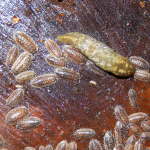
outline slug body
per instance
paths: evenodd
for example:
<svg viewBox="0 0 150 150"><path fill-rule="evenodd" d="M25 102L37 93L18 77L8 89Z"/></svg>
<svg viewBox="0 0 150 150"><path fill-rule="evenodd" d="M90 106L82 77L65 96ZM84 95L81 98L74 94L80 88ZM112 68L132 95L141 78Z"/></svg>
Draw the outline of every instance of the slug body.
<svg viewBox="0 0 150 150"><path fill-rule="evenodd" d="M79 49L81 53L87 57L91 60L99 67L106 71L113 73L113 74L118 76L127 77L133 75L135 71L135 68L131 62L126 58L113 51L112 49L105 44L101 42L100 42L93 38L85 34L80 33L76 32L71 32L57 37L58 41L62 42L63 43L73 45L74 47Z"/></svg>

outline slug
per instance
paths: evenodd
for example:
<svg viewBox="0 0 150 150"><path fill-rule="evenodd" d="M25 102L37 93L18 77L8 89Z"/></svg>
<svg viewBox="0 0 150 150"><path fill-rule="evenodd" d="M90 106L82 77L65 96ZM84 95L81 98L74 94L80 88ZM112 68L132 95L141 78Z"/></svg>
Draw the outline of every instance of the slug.
<svg viewBox="0 0 150 150"><path fill-rule="evenodd" d="M125 57L113 51L113 49L109 47L105 44L99 41L98 41L92 37L88 36L88 35L76 32L71 32L57 37L58 41L67 44L69 44L79 49L79 51L89 59L94 62L97 66L104 70L109 72L117 76L124 77L132 76L134 74L135 70L135 68L133 64Z"/></svg>

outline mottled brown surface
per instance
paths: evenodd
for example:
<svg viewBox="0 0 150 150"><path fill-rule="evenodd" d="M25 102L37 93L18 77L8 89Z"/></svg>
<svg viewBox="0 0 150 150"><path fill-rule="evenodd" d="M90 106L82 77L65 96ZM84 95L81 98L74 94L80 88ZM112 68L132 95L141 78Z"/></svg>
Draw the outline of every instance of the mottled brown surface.
<svg viewBox="0 0 150 150"><path fill-rule="evenodd" d="M41 126L29 132L22 132L11 126L8 126L4 121L4 117L10 108L5 106L5 100L15 87L15 82L11 73L8 73L9 69L5 67L2 63L5 60L7 51L13 44L12 33L18 30L23 31L32 36L39 46L39 51L35 54L35 58L31 67L38 74L42 74L48 72L53 72L53 68L47 65L44 61L43 57L47 52L42 42L47 38L51 38L53 39L58 35L68 32L76 31L86 33L104 42L111 47L115 49L121 54L127 57L133 55L141 56L148 61L150 60L150 1L146 0L142 3L138 0L65 0L61 2L54 0L4 0L0 2L0 46L1 49L0 54L0 111L0 133L6 139L8 150L20 150L27 146L34 146L37 148L41 144L45 145L49 143L55 145L62 139L73 140L72 134L75 129L82 127L94 128L97 133L97 138L101 140L105 131L114 127L115 120L114 118L113 109L116 104L120 104L127 108L128 113L136 111L130 108L127 93L129 88L135 88L138 92L138 99L140 107L140 110L150 114L150 84L138 81L134 81L133 78L123 79L119 79L102 71L102 76L96 76L93 72L89 71L86 67L82 69L81 73L82 77L80 82L74 82L63 80L59 80L56 84L46 88L39 89L31 88L28 84L26 87L26 94L23 104L30 107L29 108L30 113L41 118L43 121ZM88 140L77 140L80 149L87 149ZM89 80L95 80L99 86L93 86L89 85ZM80 66L76 65L72 65L78 70Z"/></svg>

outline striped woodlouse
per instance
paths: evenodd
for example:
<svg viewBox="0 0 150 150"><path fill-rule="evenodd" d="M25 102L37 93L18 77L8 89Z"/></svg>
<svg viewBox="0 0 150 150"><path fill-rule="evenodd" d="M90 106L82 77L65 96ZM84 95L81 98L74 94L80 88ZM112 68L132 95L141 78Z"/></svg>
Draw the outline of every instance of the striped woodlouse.
<svg viewBox="0 0 150 150"><path fill-rule="evenodd" d="M17 74L27 70L31 64L32 62L32 58L33 58L32 54L31 54L28 52L24 52L22 53L21 53L14 63L11 68L11 71L15 74Z"/></svg>
<svg viewBox="0 0 150 150"><path fill-rule="evenodd" d="M19 54L19 50L16 46L12 46L14 47L10 48L7 54L6 60L5 64L8 66L13 64L17 58Z"/></svg>
<svg viewBox="0 0 150 150"><path fill-rule="evenodd" d="M24 106L19 106L17 107L16 107L12 109L6 114L5 118L5 122L8 124L13 124L17 122L19 120L26 116L27 116L28 112L28 109Z"/></svg>
<svg viewBox="0 0 150 150"><path fill-rule="evenodd" d="M24 89L22 88L16 88L18 89L14 90L6 100L6 105L12 107L14 107L21 103L24 97Z"/></svg>
<svg viewBox="0 0 150 150"><path fill-rule="evenodd" d="M83 138L90 138L95 136L96 134L95 130L94 130L90 128L79 128L81 129L76 129L78 130L74 131L73 136L78 139Z"/></svg>
<svg viewBox="0 0 150 150"><path fill-rule="evenodd" d="M35 53L33 52L37 51L38 47L35 42L30 36L23 32L19 31L15 32L14 31L13 38L14 40L18 46L19 46L24 50L30 53Z"/></svg>
<svg viewBox="0 0 150 150"><path fill-rule="evenodd" d="M28 116L30 117L25 117L25 118L17 122L16 127L18 129L22 130L26 130L35 128L41 124L41 119L37 117L33 116Z"/></svg>

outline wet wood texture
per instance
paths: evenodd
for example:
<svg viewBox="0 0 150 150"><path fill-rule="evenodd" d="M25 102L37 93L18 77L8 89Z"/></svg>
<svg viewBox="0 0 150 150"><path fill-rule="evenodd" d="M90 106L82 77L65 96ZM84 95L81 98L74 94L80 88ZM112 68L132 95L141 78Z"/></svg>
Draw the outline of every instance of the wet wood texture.
<svg viewBox="0 0 150 150"><path fill-rule="evenodd" d="M10 72L10 68L7 68L4 64L8 50L14 43L11 35L16 31L23 31L32 37L36 42L39 48L39 49L34 55L34 59L30 69L34 70L38 75L53 72L54 68L49 66L44 60L44 56L49 53L44 46L44 40L49 38L54 39L58 35L73 31L86 33L105 43L114 49L119 53L127 57L134 55L135 56L139 56L148 61L150 60L150 0L145 0L142 4L139 0L68 0L4 0L0 2L0 77L0 133L6 141L6 147L10 150L20 150L27 146L33 146L37 148L42 144L44 145L51 143L54 147L59 142L66 139L69 141L75 139L72 135L75 130L79 128L91 128L95 130L97 134L95 138L99 139L102 143L102 138L106 130L114 129L115 123L115 118L113 112L114 107L116 104L120 104L127 109L127 113L137 112L130 106L128 98L128 91L131 87L137 91L137 98L140 110L146 113L150 113L150 84L139 81L135 81L132 77L124 79L115 77L101 70L101 76L96 75L84 66L83 65L80 71L81 75L81 81L74 81L60 80L53 85L46 88L37 89L33 88L28 84L26 84L26 90L23 105L29 106L29 113L42 119L42 124L38 127L30 131L21 131L10 125L7 125L4 120L6 114L11 108L5 105L5 100L15 88L16 81L14 80L14 76ZM89 140L76 140L80 150L83 149L87 149ZM78 71L81 66L71 63L70 66L73 67ZM89 84L91 80L98 82L96 86Z"/></svg>

